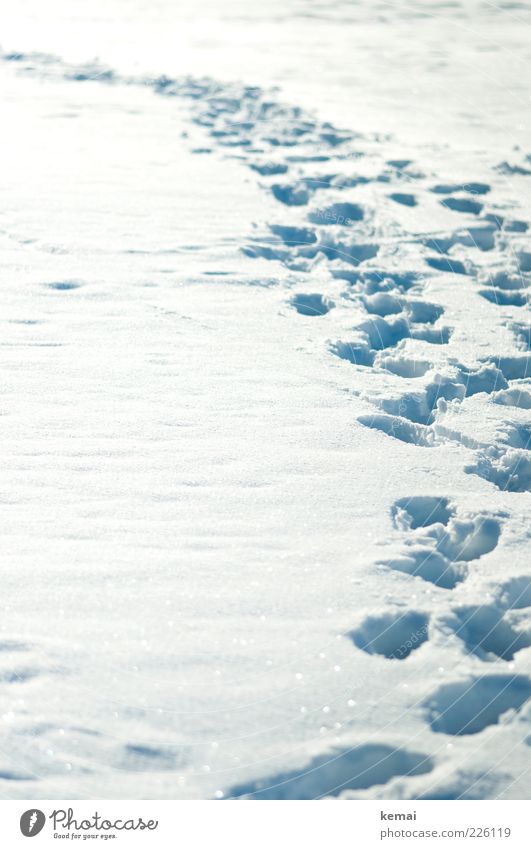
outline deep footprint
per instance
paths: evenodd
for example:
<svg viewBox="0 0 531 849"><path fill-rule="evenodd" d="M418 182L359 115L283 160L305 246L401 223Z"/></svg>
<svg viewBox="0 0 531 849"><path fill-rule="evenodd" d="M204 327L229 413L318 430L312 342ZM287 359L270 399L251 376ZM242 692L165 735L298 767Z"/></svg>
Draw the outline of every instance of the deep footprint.
<svg viewBox="0 0 531 849"><path fill-rule="evenodd" d="M468 652L477 655L483 660L488 660L500 658L506 661L513 660L515 653L531 645L531 635L515 629L509 622L504 619L503 611L493 605L463 607L453 610L453 617L446 622L458 638L462 640Z"/></svg>
<svg viewBox="0 0 531 849"><path fill-rule="evenodd" d="M288 799L309 800L325 796L338 796L343 792L349 790L362 790L378 785L384 785L395 776L411 776L429 773L433 768L433 761L422 753L393 748L387 745L374 743L362 745L346 750L333 750L326 754L318 756L303 768L292 772L281 773L266 780L252 784L238 786L232 789L229 797L247 796L256 799Z"/></svg>
<svg viewBox="0 0 531 849"><path fill-rule="evenodd" d="M466 735L478 733L490 726L498 724L500 717L510 710L518 711L531 696L531 680L525 675L488 675L480 678L444 685L426 702L425 706L431 727L434 732L455 735Z"/></svg>
<svg viewBox="0 0 531 849"><path fill-rule="evenodd" d="M413 423L406 419L395 416L379 414L359 416L357 421L366 427L378 430L391 437L405 443L422 447L429 448L435 446L435 437L431 428L425 425Z"/></svg>
<svg viewBox="0 0 531 849"><path fill-rule="evenodd" d="M524 609L531 606L531 576L522 576L511 579L501 586L499 592L500 604L509 609Z"/></svg>
<svg viewBox="0 0 531 849"><path fill-rule="evenodd" d="M451 517L455 514L455 510L451 505L448 498L435 496L414 496L400 499L394 503L391 511L395 527L403 530L422 528L438 523L447 525Z"/></svg>
<svg viewBox="0 0 531 849"><path fill-rule="evenodd" d="M451 210L462 213L477 215L481 212L483 206L480 202L467 198L448 197L440 201L442 205Z"/></svg>
<svg viewBox="0 0 531 849"><path fill-rule="evenodd" d="M433 584L441 589L452 590L460 583L465 580L468 574L466 563L453 563L435 549L424 547L408 549L407 555L380 562L382 566L411 575L413 577L419 577L425 581Z"/></svg>
<svg viewBox="0 0 531 849"><path fill-rule="evenodd" d="M335 305L332 300L318 293L306 294L296 294L292 299L290 303L296 310L300 314L304 316L321 316L327 314Z"/></svg>
<svg viewBox="0 0 531 849"><path fill-rule="evenodd" d="M369 654L378 654L390 659L403 660L420 647L428 638L428 617L424 614L412 611L407 612L390 613L379 616L368 617L360 627L352 631L349 635L356 646Z"/></svg>

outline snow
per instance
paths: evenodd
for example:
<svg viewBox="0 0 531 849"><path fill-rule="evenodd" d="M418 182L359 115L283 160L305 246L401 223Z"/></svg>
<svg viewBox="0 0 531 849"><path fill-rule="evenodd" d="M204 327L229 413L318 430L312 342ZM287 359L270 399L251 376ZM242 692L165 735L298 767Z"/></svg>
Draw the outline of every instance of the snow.
<svg viewBox="0 0 531 849"><path fill-rule="evenodd" d="M531 707L528 526L531 484L528 284L531 278L529 109L525 77L527 8L516 4L442 3L217 3L92 3L20 0L3 29L0 71L4 91L0 228L3 304L1 425L3 593L0 645L0 793L15 798L518 798L527 794Z"/></svg>

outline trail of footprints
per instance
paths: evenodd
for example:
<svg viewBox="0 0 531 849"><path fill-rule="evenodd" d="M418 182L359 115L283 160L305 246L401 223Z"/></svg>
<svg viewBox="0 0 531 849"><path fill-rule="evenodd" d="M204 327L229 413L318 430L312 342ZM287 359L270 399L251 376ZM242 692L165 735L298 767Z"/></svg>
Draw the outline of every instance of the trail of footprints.
<svg viewBox="0 0 531 849"><path fill-rule="evenodd" d="M470 450L473 458L464 471L483 478L499 489L517 493L531 490L530 427L517 418L501 422L497 440L485 443L449 424L448 414L479 393L487 393L491 403L514 411L531 409L531 334L525 315L531 280L531 247L523 241L529 222L505 217L489 200L491 186L485 182L433 183L408 159L381 160L377 153L381 140L338 129L294 107L282 105L260 89L205 80L124 78L98 65L72 67L50 57L7 54L3 60L19 62L23 70L71 79L145 85L164 96L189 98L194 121L208 133L212 143L250 168L290 220L272 223L262 233L257 230L242 249L247 256L279 262L297 275L327 276L345 286L339 298L365 312L348 339L329 341L329 353L359 368L387 376L406 388L389 397L363 396L376 410L358 418L360 424L421 450L455 442ZM463 735L479 733L508 710L518 711L531 696L531 679L499 669L531 644L523 618L531 604L531 578L522 575L501 585L494 602L476 605L449 604L442 615L400 608L368 617L349 635L356 649L394 662L407 660L429 643L433 633L444 634L473 659L499 670L444 684L423 702L424 715L434 733ZM461 514L447 497L417 495L397 501L392 508L393 527L403 535L403 553L379 564L428 583L448 599L498 544L506 515ZM387 783L392 777L429 773L435 766L430 756L381 744L369 744L315 758L304 773L286 773L261 783L233 788L233 794L269 798L308 798ZM479 357L471 367L446 356L446 366L435 368L428 350L435 345L440 353L451 342L452 327L446 324L443 307L424 298L425 284L438 275L459 275L488 303L498 308L514 339L514 353ZM456 226L415 238L391 222L382 228L375 203L366 192L372 186L380 190L378 203L405 214L420 207L416 184L454 219ZM290 307L303 318L321 319L337 306L335 299L311 287L290 297ZM503 162L495 167L497 174L531 175L526 160L523 164ZM211 152L212 146L194 148L198 155ZM398 247L402 251L399 268L394 260ZM411 247L411 270L404 264Z"/></svg>
<svg viewBox="0 0 531 849"><path fill-rule="evenodd" d="M459 516L449 499L430 496L418 496L396 501L392 511L394 526L405 532L403 557L382 561L381 565L417 576L445 590L453 590L476 567L479 559L496 548L502 529L503 518L482 514ZM439 624L445 632L459 638L468 652L477 656L483 661L512 660L516 652L531 645L531 633L523 618L510 612L531 607L531 577L523 576L511 580L501 586L495 603L476 606L456 606ZM428 639L429 616L417 611L368 618L351 636L357 646L372 654L380 654L390 659L404 660Z"/></svg>
<svg viewBox="0 0 531 849"><path fill-rule="evenodd" d="M344 166L360 159L356 137L319 124L297 112L282 114L283 136L261 132L264 106L256 96L250 109L239 100L236 114L223 103L209 102L206 125L228 127L235 144L245 136L249 143L245 161L266 180L264 184L279 203L292 211L292 223L270 225L266 234L256 234L243 250L249 256L280 262L293 272L306 274L326 268L331 277L347 284L342 296L362 306L367 317L355 326L351 340L330 342L330 353L359 367L386 372L400 379L422 381L422 388L374 401L381 411L358 418L360 423L423 449L454 440L475 452L475 459L464 471L483 477L500 489L516 492L531 490L530 428L508 422L499 441L488 445L448 428L444 418L449 406L486 392L495 404L526 409L531 406L530 386L531 366L529 328L523 319L511 324L516 349L514 355L482 358L472 367L450 360L444 372L433 370L429 356L411 358L406 355L407 339L438 346L448 345L453 330L444 323L444 308L423 298L423 282L434 273L458 274L476 279L480 297L500 307L524 307L528 302L531 265L531 252L518 248L515 255L511 235L528 231L527 221L506 221L496 212L484 212L489 184L433 185L432 190L446 210L476 218L478 222L423 241L428 274L417 268L408 273L373 264L385 252L372 209L344 194L370 182L411 184L418 176L409 160L392 160L370 178ZM451 606L449 614L437 618L420 610L393 611L367 618L350 636L357 649L395 661L403 661L429 641L433 627L460 643L464 652L487 664L512 661L516 653L531 645L531 633L517 613L531 602L531 581L524 577L503 586L496 604ZM505 517L479 513L461 516L448 498L417 496L396 502L391 513L396 528L404 534L403 554L380 564L433 584L439 590L453 592L498 544ZM387 782L393 776L431 772L431 757L391 747L366 745L312 761L304 775L285 773L261 785L233 788L234 795L309 798L324 792L334 794ZM519 710L531 695L531 681L527 676L496 672L445 684L423 702L423 711L433 732L454 735L475 734L496 723L506 710ZM292 295L291 307L305 319L325 316L337 305L327 294L312 290ZM479 268L469 254L498 252L497 269ZM390 202L412 208L418 204L415 193L399 191L388 194ZM311 173L317 159L326 163L327 172ZM287 179L297 165L297 179ZM266 108L279 116L280 106ZM326 200L318 204L313 201L322 194ZM304 221L299 211L308 208Z"/></svg>

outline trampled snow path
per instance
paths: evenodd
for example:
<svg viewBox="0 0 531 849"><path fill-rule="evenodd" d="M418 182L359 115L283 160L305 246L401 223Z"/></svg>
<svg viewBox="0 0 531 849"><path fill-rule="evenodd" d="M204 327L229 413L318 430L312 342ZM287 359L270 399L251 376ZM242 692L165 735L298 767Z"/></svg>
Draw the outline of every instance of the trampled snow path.
<svg viewBox="0 0 531 849"><path fill-rule="evenodd" d="M14 180L2 228L14 284L9 303L17 354L9 397L19 413L6 427L17 448L12 483L29 472L41 574L34 573L35 546L22 544L19 504L6 485L7 504L15 508L12 552L42 609L66 617L66 633L36 625L31 598L20 601L19 576L6 572L19 636L7 635L4 645L8 738L2 775L5 795L254 796L279 799L335 795L447 798L524 795L527 782L531 581L527 567L530 454L531 362L528 308L531 256L527 219L507 193L507 170L515 182L527 179L529 157L449 180L428 162L395 157L396 143L339 129L259 89L204 80L128 78L100 66L73 67L45 55L4 55L14 97L28 95L36 74L49 97L73 98L87 127L107 116L103 175L93 149L80 158L85 181L100 181L84 229L53 244L41 213L32 218ZM143 178L131 189L131 161L119 154L132 126L146 135L133 145ZM65 209L49 209L68 233L67 217L87 204L64 187ZM151 227L145 232L146 177L159 169L174 185L154 179ZM181 173L167 169L170 134L180 134ZM179 246L172 227L176 184L186 196L178 212ZM132 118L136 111L153 120L162 145ZM215 407L222 417L201 435L201 418ZM161 617L161 604L183 603L176 615ZM96 476L84 498L77 494L86 474ZM65 509L65 535L57 533L58 509ZM65 422L70 438L88 447L67 449ZM191 259L177 271L173 252ZM235 189L247 168L254 180ZM96 657L89 642L102 629ZM33 394L26 408L20 399L25 387ZM102 245L98 219L110 230ZM125 129L113 117L120 102ZM77 577L63 568L72 555ZM74 704L84 722L72 724ZM249 228L258 211L265 222ZM187 129L188 102L194 129Z"/></svg>

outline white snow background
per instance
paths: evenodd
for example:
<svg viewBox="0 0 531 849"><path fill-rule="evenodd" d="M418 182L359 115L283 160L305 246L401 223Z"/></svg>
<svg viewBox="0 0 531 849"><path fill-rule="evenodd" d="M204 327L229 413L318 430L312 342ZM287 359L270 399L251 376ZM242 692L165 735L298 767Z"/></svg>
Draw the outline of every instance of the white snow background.
<svg viewBox="0 0 531 849"><path fill-rule="evenodd" d="M529 793L531 693L531 581L529 559L531 356L528 291L531 274L530 8L528 3L476 0L397 2L94 0L19 0L3 11L1 33L1 442L0 792L4 798L526 798Z"/></svg>

